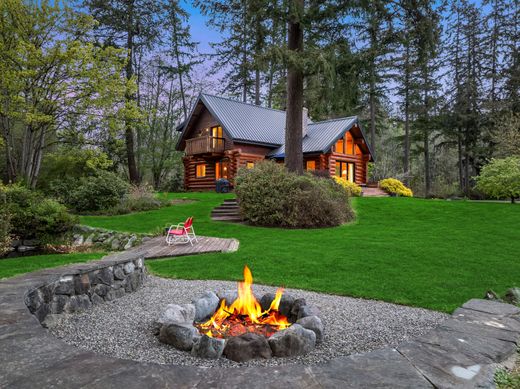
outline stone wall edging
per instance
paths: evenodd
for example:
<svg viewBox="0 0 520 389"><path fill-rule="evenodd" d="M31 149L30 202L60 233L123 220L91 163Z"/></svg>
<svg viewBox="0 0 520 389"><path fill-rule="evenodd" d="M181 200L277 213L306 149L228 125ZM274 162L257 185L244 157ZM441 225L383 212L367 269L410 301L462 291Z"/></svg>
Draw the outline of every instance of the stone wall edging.
<svg viewBox="0 0 520 389"><path fill-rule="evenodd" d="M92 306L119 298L134 291L143 284L146 272L143 254L130 256L124 253L110 255L99 261L89 263L54 276L50 277L39 285L28 290L24 296L24 301L31 313L35 316L45 328L54 319L54 315L65 313L72 313L88 309Z"/></svg>
<svg viewBox="0 0 520 389"><path fill-rule="evenodd" d="M32 291L60 281L62 277L88 275L107 268L131 263L138 269L142 269L141 284L144 279L145 266L138 267L141 255L122 253L106 257L100 261L40 271L0 281L0 387L112 387L138 388L147 387L184 388L246 387L257 388L285 387L290 388L357 388L376 387L453 388L465 387L494 388L493 376L497 366L515 355L520 338L520 308L494 301L472 299L453 313L452 317L428 334L393 347L337 358L327 362L314 365L291 365L272 367L241 367L234 369L202 368L191 366L163 365L119 359L76 348L56 338L41 325L25 304L26 298Z"/></svg>

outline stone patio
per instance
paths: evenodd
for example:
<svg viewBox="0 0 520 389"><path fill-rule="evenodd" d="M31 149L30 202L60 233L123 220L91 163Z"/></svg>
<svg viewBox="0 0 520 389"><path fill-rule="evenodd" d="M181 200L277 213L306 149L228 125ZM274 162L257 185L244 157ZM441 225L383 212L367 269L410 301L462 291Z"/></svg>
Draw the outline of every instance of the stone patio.
<svg viewBox="0 0 520 389"><path fill-rule="evenodd" d="M118 279L108 280L106 275L132 263L144 273L145 267L139 268L145 255L131 252L106 257L96 262L39 271L0 281L0 387L21 388L76 387L103 388L117 387L134 388L206 388L243 386L250 388L282 387L287 388L357 388L378 387L407 388L494 387L493 376L497 365L515 356L520 333L520 309L510 305L484 300L471 300L455 311L451 318L427 335L392 348L338 358L324 364L223 369L144 363L113 358L78 349L63 342L51 335L28 309L29 296L37 289L45 290L43 304L51 304L56 289L48 286L62 280L89 279L93 283L67 292L77 296L88 296L96 282L113 283L109 288L121 289ZM49 305L49 314L57 306ZM132 287L126 289L124 293L132 293Z"/></svg>

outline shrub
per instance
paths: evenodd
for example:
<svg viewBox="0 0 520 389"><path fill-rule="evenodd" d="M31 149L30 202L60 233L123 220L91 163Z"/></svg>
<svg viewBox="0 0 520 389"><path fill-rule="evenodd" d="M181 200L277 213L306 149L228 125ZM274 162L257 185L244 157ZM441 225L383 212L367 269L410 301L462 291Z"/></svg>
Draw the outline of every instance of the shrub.
<svg viewBox="0 0 520 389"><path fill-rule="evenodd" d="M68 204L73 207L76 211L81 212L107 210L120 205L123 201L129 189L129 185L124 180L114 173L106 171L99 171L96 176L86 177L82 177L79 184L70 194Z"/></svg>
<svg viewBox="0 0 520 389"><path fill-rule="evenodd" d="M490 163L482 168L480 175L476 179L477 183L476 188L491 197L498 198L510 198L512 203L514 203L516 197L520 196L520 157L510 157L503 159L492 159Z"/></svg>
<svg viewBox="0 0 520 389"><path fill-rule="evenodd" d="M42 169L38 183L38 188L46 193L60 198L69 191L62 189L75 188L81 177L92 176L96 175L100 171L107 171L113 164L106 154L97 150L90 149L64 148L46 155L42 163Z"/></svg>
<svg viewBox="0 0 520 389"><path fill-rule="evenodd" d="M335 181L335 182L344 188L350 197L357 197L361 196L362 190L361 186L360 186L353 182L347 180L344 178L335 176L333 177Z"/></svg>
<svg viewBox="0 0 520 389"><path fill-rule="evenodd" d="M46 198L39 192L31 190L20 185L9 185L11 186L0 187L0 191L5 198L6 202L6 209L10 216L11 234L27 239L36 238L43 240L58 236L72 229L73 225L77 223L77 218L68 213L66 207L55 200Z"/></svg>
<svg viewBox="0 0 520 389"><path fill-rule="evenodd" d="M268 226L277 226L295 228L307 228L339 225L353 218L354 214L351 209L348 194L341 187L331 180L320 179L308 174L302 176L287 172L282 165L267 161L258 164L252 169L241 169L236 179L236 191L242 213L252 224Z"/></svg>
<svg viewBox="0 0 520 389"><path fill-rule="evenodd" d="M406 187L402 182L394 178L387 178L379 181L379 187L389 193L404 197L413 197L413 193L411 189Z"/></svg>
<svg viewBox="0 0 520 389"><path fill-rule="evenodd" d="M108 215L124 214L126 213L150 210L159 208L170 203L167 199L161 199L157 198L151 186L144 184L139 186L135 185L131 186L123 201L119 205L103 211L102 213Z"/></svg>

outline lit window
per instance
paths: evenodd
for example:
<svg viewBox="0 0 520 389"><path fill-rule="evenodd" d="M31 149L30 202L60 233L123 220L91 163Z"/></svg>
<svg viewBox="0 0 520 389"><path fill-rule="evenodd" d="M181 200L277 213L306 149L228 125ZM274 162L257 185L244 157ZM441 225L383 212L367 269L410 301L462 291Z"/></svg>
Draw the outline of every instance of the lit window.
<svg viewBox="0 0 520 389"><path fill-rule="evenodd" d="M345 137L346 139L346 149L345 154L349 154L350 155L354 154L354 141L352 136L350 132L347 132Z"/></svg>
<svg viewBox="0 0 520 389"><path fill-rule="evenodd" d="M204 164L200 164L196 165L196 177L198 178L207 176L206 175L206 165Z"/></svg>
<svg viewBox="0 0 520 389"><path fill-rule="evenodd" d="M306 161L306 170L311 171L315 170L316 168L316 162L313 160L308 160L310 161Z"/></svg>
<svg viewBox="0 0 520 389"><path fill-rule="evenodd" d="M255 166L254 162L247 162L246 164L246 168L249 169L250 169L254 168L254 164Z"/></svg>
<svg viewBox="0 0 520 389"><path fill-rule="evenodd" d="M336 144L336 145L335 149L337 153L345 154L344 153L344 139L339 139Z"/></svg>

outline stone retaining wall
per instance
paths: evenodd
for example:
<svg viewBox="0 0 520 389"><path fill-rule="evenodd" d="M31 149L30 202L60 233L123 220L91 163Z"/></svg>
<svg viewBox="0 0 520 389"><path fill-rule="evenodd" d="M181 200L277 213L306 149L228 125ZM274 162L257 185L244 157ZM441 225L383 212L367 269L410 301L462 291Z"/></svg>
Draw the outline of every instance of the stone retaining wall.
<svg viewBox="0 0 520 389"><path fill-rule="evenodd" d="M45 328L56 314L77 312L88 309L94 304L98 304L113 300L134 291L143 284L146 272L143 256L136 256L121 255L109 263L92 263L89 269L66 273L57 279L28 291L24 300L31 313L35 315Z"/></svg>

